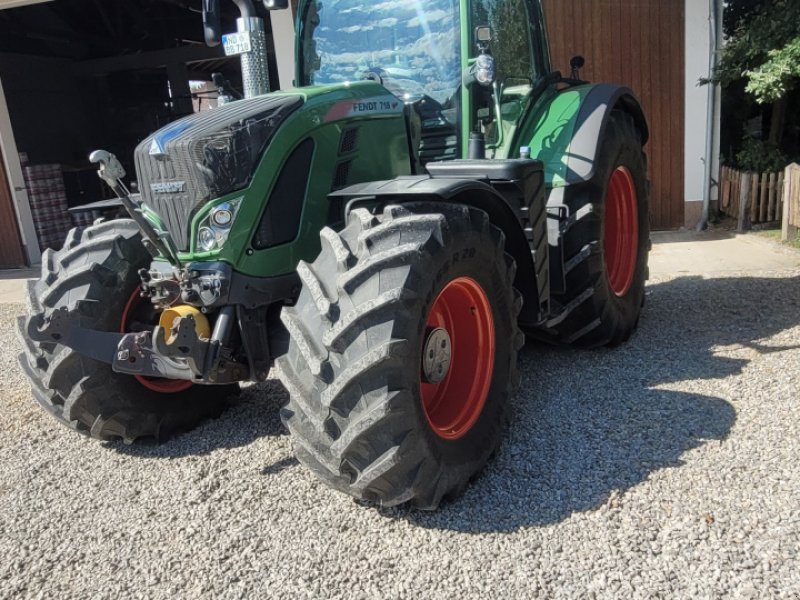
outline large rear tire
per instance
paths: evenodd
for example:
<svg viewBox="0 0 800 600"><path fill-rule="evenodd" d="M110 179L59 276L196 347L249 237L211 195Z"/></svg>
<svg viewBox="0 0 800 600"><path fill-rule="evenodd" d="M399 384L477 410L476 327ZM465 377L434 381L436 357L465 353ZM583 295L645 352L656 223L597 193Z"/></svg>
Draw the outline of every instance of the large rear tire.
<svg viewBox="0 0 800 600"><path fill-rule="evenodd" d="M387 207L378 218L361 208L353 211L348 226L339 234L327 228L321 233L323 251L313 264L301 263L298 270L304 285L296 306L283 311L282 318L291 335L288 353L277 360L280 376L291 396L281 415L292 436L298 458L328 485L364 500L391 507L408 501L423 509L435 509L443 498L457 496L500 445L507 416L508 400L516 380L517 349L525 342L516 322L523 300L513 287L515 263L504 251L504 237L482 211L459 205L417 204Z"/></svg>
<svg viewBox="0 0 800 600"><path fill-rule="evenodd" d="M575 221L564 235L564 253L567 267L566 292L553 298L569 311L566 317L550 326L549 334L560 342L583 347L614 346L627 340L637 327L644 298L649 246L649 187L647 179L646 161L639 133L631 116L619 110L613 110L601 144L595 177L590 183L566 187L564 201Z"/></svg>
<svg viewBox="0 0 800 600"><path fill-rule="evenodd" d="M42 256L42 277L28 285L28 316L19 318L18 325L23 351L19 359L31 382L34 399L60 422L80 432L102 440L121 439L129 443L142 437L161 441L193 427L204 419L218 416L224 409L230 396L238 390L238 386L211 387L187 386L186 382L170 380L143 380L113 372L109 365L85 357L71 349L54 343L33 342L26 334L30 321L39 324L54 310L65 306L76 315L82 327L103 331L131 330L134 320L150 320L146 312L149 304L135 302L139 282L138 269L150 266L151 258L142 243L138 228L132 220L115 220L70 232L61 251L47 250Z"/></svg>

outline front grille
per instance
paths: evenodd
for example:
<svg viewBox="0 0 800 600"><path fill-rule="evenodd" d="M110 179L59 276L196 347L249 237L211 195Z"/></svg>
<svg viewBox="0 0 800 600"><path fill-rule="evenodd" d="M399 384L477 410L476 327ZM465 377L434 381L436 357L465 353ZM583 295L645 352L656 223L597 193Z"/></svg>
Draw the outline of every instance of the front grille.
<svg viewBox="0 0 800 600"><path fill-rule="evenodd" d="M212 110L192 115L171 124L144 140L136 149L136 164L140 190L145 203L160 216L181 252L189 250L189 229L192 216L208 201L243 188L249 184L269 141L281 123L302 104L301 96L269 96L240 101Z"/></svg>

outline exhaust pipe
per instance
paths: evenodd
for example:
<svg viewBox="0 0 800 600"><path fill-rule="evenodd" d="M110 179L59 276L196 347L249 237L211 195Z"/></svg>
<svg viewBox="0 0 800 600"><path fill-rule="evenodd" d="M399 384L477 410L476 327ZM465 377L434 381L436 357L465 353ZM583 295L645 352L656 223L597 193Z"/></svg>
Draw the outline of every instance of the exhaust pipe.
<svg viewBox="0 0 800 600"><path fill-rule="evenodd" d="M265 26L262 18L256 16L254 6L251 0L233 0L240 12L240 16L237 20L237 34L241 34L248 42L249 50L240 54L244 97L251 98L270 92ZM221 30L221 21L220 0L203 0L203 12L204 34L206 44L211 47L219 46L222 37ZM282 5L282 0L278 0L272 4Z"/></svg>
<svg viewBox="0 0 800 600"><path fill-rule="evenodd" d="M234 0L242 15L237 21L237 33L249 34L250 42L250 51L241 54L241 64L244 98L251 98L269 93L270 87L267 57L267 46L264 22L262 18L254 16L254 8L251 0Z"/></svg>

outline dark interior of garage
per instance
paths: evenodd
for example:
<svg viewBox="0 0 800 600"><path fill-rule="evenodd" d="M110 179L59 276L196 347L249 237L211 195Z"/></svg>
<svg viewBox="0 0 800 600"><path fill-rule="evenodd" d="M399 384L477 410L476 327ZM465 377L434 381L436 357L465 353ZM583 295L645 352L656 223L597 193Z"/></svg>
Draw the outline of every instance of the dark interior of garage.
<svg viewBox="0 0 800 600"><path fill-rule="evenodd" d="M57 0L0 11L0 76L22 165L61 165L67 203L71 208L111 196L102 186L87 158L92 149L105 148L117 155L133 178L132 154L136 145L150 133L169 122L215 104L216 90L210 83L213 73L222 73L236 89L242 89L238 57L225 57L221 47L210 48L204 43L201 0ZM222 31L234 32L239 12L234 2L222 2ZM265 18L269 53L271 89L279 88L269 20ZM255 4L259 17L267 14L260 2Z"/></svg>

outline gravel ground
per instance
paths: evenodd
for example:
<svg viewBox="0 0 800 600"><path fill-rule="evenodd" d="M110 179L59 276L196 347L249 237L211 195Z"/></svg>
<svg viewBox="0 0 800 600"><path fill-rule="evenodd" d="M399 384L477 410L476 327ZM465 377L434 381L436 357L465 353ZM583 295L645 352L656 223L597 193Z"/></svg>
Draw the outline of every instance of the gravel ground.
<svg viewBox="0 0 800 600"><path fill-rule="evenodd" d="M800 597L800 271L706 278L665 276L651 283L639 333L623 348L590 352L528 347L521 354L523 381L516 400L516 417L500 454L464 497L434 513L368 508L327 489L296 463L275 409L284 394L277 381L247 389L240 402L220 419L159 448L96 443L64 429L35 405L13 357L19 346L12 333L12 318L22 307L0 305L0 364L6 373L0 407L0 598L261 598L489 598Z"/></svg>

